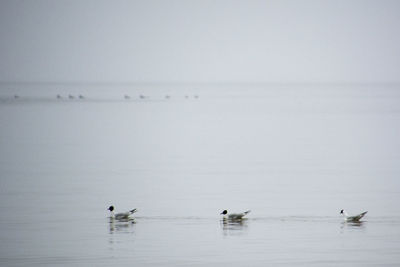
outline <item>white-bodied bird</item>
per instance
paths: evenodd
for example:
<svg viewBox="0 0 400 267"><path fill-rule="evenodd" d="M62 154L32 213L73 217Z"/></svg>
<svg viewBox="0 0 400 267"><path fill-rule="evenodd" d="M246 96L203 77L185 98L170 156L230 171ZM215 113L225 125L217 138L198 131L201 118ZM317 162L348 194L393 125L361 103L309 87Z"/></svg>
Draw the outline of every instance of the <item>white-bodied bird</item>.
<svg viewBox="0 0 400 267"><path fill-rule="evenodd" d="M344 216L345 221L350 222L359 222L361 218L365 217L363 216L368 212L366 211L362 213L354 216L349 216L347 212L343 209L339 212Z"/></svg>
<svg viewBox="0 0 400 267"><path fill-rule="evenodd" d="M251 211L249 210L242 213L236 213L228 214L228 212L227 210L223 210L225 211L221 212L221 215L225 215L223 217L223 219L228 220L236 221L237 220L242 220L244 216L248 214Z"/></svg>
<svg viewBox="0 0 400 267"><path fill-rule="evenodd" d="M137 209L133 209L127 212L119 213L114 214L114 206L111 206L107 209L109 210L111 214L111 218L113 218L117 220L128 220L133 218L129 217L138 210Z"/></svg>

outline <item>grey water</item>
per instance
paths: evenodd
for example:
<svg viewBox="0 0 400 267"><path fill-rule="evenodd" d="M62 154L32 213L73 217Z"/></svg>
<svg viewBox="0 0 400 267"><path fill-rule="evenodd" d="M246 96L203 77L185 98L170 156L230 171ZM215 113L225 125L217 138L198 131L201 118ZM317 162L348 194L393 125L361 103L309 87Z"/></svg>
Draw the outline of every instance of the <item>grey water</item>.
<svg viewBox="0 0 400 267"><path fill-rule="evenodd" d="M400 86L395 84L354 85L261 85L82 85L30 84L14 85L2 84L0 95L0 266L76 265L81 266L216 266L399 266L400 260ZM117 212L138 208L135 220L127 222L110 221L107 207L114 204ZM220 212L224 209L233 212L251 211L243 222L229 223L221 221ZM366 217L358 224L344 223L339 213L342 208L353 214L368 210Z"/></svg>

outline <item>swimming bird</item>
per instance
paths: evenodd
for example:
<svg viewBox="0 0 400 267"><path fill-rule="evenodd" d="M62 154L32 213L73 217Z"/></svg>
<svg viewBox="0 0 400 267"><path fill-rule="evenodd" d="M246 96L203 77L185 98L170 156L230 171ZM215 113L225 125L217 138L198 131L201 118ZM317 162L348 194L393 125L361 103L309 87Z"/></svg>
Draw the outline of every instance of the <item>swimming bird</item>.
<svg viewBox="0 0 400 267"><path fill-rule="evenodd" d="M111 206L107 209L109 210L111 214L111 218L113 218L117 220L127 220L131 219L130 215L131 215L137 211L137 209L133 209L127 212L119 213L115 214L114 211L114 206Z"/></svg>
<svg viewBox="0 0 400 267"><path fill-rule="evenodd" d="M359 222L362 217L363 219L364 215L368 212L366 211L360 214L353 216L349 216L347 212L343 209L342 209L340 213L341 214L344 216L345 220L345 221L350 222Z"/></svg>
<svg viewBox="0 0 400 267"><path fill-rule="evenodd" d="M231 220L233 221L242 220L244 216L248 214L251 211L249 210L242 213L236 213L228 214L227 210L223 210L225 211L221 212L221 215L224 215L223 219L226 220Z"/></svg>

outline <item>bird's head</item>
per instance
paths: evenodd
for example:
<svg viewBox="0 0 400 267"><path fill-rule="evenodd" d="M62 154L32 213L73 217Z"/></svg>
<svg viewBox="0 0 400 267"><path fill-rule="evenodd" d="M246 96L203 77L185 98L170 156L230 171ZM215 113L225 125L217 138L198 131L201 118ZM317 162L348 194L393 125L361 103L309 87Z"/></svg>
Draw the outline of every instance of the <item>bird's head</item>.
<svg viewBox="0 0 400 267"><path fill-rule="evenodd" d="M113 208L115 207L111 206L107 209L111 212L115 209Z"/></svg>
<svg viewBox="0 0 400 267"><path fill-rule="evenodd" d="M221 215L226 215L228 213L227 210L223 210L225 211L221 212Z"/></svg>

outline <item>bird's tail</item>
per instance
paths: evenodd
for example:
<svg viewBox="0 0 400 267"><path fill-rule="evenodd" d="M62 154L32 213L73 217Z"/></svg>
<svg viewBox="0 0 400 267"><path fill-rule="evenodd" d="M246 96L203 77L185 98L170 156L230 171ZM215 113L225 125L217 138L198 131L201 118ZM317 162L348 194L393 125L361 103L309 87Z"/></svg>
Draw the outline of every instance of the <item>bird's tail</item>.
<svg viewBox="0 0 400 267"><path fill-rule="evenodd" d="M247 211L244 212L245 215L251 212L251 210L249 210Z"/></svg>
<svg viewBox="0 0 400 267"><path fill-rule="evenodd" d="M136 208L131 210L130 211L131 215L132 214L138 211L137 210Z"/></svg>

